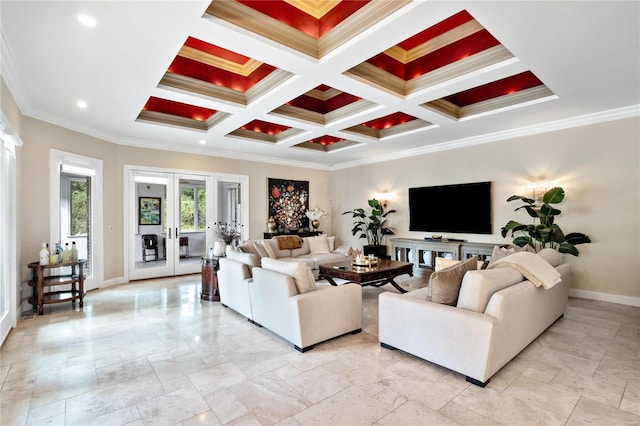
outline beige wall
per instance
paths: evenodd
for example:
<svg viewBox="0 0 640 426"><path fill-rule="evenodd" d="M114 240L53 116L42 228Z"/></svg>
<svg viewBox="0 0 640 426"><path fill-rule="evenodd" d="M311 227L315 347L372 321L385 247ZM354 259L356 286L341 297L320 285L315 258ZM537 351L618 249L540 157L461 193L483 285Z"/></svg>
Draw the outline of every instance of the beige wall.
<svg viewBox="0 0 640 426"><path fill-rule="evenodd" d="M412 233L408 231L408 211L407 191L408 187L483 181L493 181L493 235L485 236L459 234L459 237L473 241L490 242L511 241L501 239L500 228L510 219L531 223L525 212L512 212L519 204L515 202L505 203L511 194L530 195L525 188L530 181L552 180L563 186L567 194L565 200L559 207L563 212L556 221L565 232L584 232L592 238L592 244L578 246L581 253L580 258L564 255L576 267L573 288L640 298L640 143L640 119L633 118L453 150L336 171L331 174L332 213L334 217L343 211L366 206L366 199L376 192L388 190L396 193L397 197L390 207L398 210L398 214L391 216L390 223L400 237L424 238L428 233ZM352 223L347 220L334 222L334 231L345 238L349 236ZM351 238L351 244L361 246L364 241Z"/></svg>
<svg viewBox="0 0 640 426"><path fill-rule="evenodd" d="M390 191L397 195L391 206L399 211L390 220L398 235L421 238L428 234L408 232L407 187L491 180L493 184L493 212L494 234L489 236L457 235L472 241L501 242L500 227L510 219L528 220L524 214L512 212L516 205L503 201L514 192L526 195L526 186L531 180L553 180L565 188L567 195L558 222L566 232L579 231L591 236L593 244L579 246L582 255L578 258L568 257L576 272L573 287L577 289L640 298L640 157L640 119L635 118L587 126L347 169L329 172L255 162L120 146L21 115L2 80L2 109L23 139L25 145L18 150L18 176L19 256L22 267L35 258L40 245L49 236L49 147L101 159L104 163L104 224L105 280L118 279L124 275L123 252L123 168L125 164L241 174L249 175L250 182L250 222L251 238L258 238L264 230L267 217L267 177L310 180L310 204L328 209L332 215L322 220L321 229L330 230L346 242L356 246L363 245L351 236L352 221L340 213L364 205L375 192ZM108 224L114 227L112 232L107 231Z"/></svg>

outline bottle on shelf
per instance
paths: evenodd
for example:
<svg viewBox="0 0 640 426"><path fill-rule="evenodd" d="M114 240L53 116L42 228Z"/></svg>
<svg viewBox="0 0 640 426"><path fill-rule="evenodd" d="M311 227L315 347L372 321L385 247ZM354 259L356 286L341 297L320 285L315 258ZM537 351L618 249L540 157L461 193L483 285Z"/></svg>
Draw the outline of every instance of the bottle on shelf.
<svg viewBox="0 0 640 426"><path fill-rule="evenodd" d="M39 264L42 265L48 265L49 263L49 251L46 243L42 243L42 247L39 253Z"/></svg>
<svg viewBox="0 0 640 426"><path fill-rule="evenodd" d="M75 241L72 242L71 251L71 262L77 262L78 260L78 252L77 247Z"/></svg>
<svg viewBox="0 0 640 426"><path fill-rule="evenodd" d="M71 250L68 243L65 243L64 250L62 253L62 263L69 263L71 260Z"/></svg>

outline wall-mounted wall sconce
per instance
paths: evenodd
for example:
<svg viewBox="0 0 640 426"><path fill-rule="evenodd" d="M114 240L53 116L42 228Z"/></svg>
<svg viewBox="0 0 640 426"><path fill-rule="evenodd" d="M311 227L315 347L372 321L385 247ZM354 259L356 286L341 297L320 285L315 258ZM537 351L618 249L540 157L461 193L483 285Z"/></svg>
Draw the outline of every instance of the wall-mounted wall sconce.
<svg viewBox="0 0 640 426"><path fill-rule="evenodd" d="M559 185L552 181L541 181L539 182L534 182L530 183L529 188L532 194L532 198L535 200L540 201L545 193L550 189Z"/></svg>
<svg viewBox="0 0 640 426"><path fill-rule="evenodd" d="M378 200L382 206L382 207L387 208L390 202L395 198L395 194L391 192L381 192L383 193L378 193L374 195L374 198Z"/></svg>

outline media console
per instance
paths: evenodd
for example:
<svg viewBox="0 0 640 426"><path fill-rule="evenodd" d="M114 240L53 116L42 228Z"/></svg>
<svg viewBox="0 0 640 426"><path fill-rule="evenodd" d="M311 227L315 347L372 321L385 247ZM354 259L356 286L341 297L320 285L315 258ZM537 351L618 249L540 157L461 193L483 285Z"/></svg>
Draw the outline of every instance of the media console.
<svg viewBox="0 0 640 426"><path fill-rule="evenodd" d="M462 260L467 259L473 256L478 256L479 260L489 260L492 254L494 245L505 246L508 244L500 243L486 243L468 242L461 240L443 239L426 239L395 238L390 239L391 253L391 258L395 260L413 263L415 276L429 276L435 267L435 261L436 257L442 257L454 260Z"/></svg>

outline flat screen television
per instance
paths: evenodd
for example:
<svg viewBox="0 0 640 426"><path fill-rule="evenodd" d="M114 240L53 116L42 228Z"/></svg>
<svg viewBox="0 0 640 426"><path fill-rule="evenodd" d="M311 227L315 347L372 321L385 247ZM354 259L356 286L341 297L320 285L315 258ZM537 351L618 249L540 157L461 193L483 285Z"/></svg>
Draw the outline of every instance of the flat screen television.
<svg viewBox="0 0 640 426"><path fill-rule="evenodd" d="M492 234L491 182L479 182L462 184L409 188L409 206L410 222L409 227L410 231L463 233L476 234Z"/></svg>

